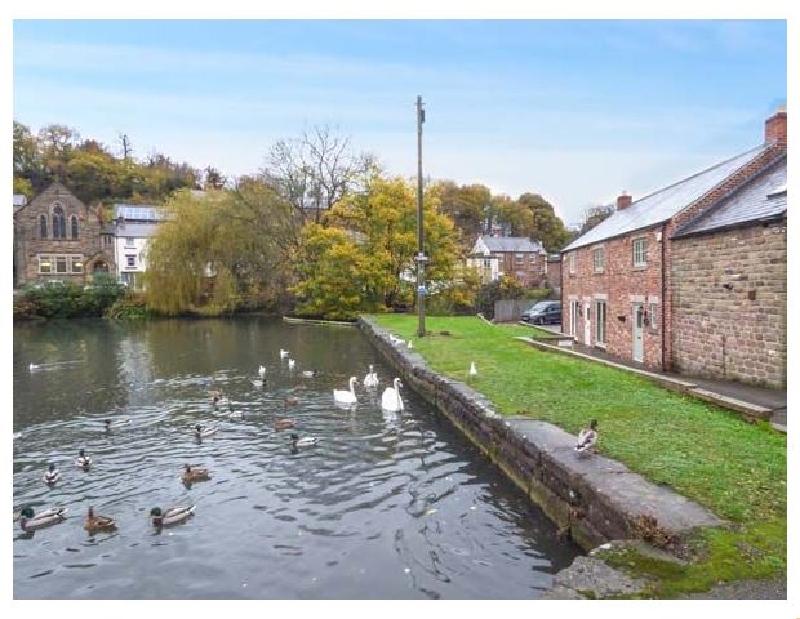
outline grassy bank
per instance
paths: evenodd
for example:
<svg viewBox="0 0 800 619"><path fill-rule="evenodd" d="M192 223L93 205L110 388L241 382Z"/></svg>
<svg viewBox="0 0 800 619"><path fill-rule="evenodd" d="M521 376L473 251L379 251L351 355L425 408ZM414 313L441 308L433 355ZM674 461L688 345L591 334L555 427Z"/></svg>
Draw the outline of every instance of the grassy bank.
<svg viewBox="0 0 800 619"><path fill-rule="evenodd" d="M576 358L537 350L514 338L521 335L532 337L537 330L521 326L490 325L476 318L427 318L428 338L416 338L417 318L409 315L376 315L377 323L404 338L413 338L415 348L435 371L469 383L493 401L499 414L524 415L550 422L576 434L589 417L598 419L600 434L598 450L654 482L664 484L703 505L733 524L726 530L703 531L694 542L701 560L689 566L664 566L655 561L625 557L624 565L659 576L662 596L705 589L717 582L750 577L769 577L786 570L786 438L765 424L753 425L718 407L669 391L631 373ZM470 362L476 362L478 377L467 381Z"/></svg>

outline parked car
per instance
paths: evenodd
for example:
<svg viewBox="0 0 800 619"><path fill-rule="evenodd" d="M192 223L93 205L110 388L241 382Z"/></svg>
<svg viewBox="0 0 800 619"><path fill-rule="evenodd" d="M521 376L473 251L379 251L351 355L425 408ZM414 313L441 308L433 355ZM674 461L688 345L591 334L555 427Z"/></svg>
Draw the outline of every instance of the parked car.
<svg viewBox="0 0 800 619"><path fill-rule="evenodd" d="M561 301L541 301L526 310L522 313L521 320L532 324L561 324Z"/></svg>

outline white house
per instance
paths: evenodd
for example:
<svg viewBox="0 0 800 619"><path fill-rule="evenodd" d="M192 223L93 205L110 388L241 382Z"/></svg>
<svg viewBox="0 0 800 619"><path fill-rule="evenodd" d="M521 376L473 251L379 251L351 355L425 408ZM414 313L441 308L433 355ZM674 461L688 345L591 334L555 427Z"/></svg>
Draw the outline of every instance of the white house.
<svg viewBox="0 0 800 619"><path fill-rule="evenodd" d="M496 281L502 275L514 276L526 286L539 285L546 275L546 252L540 243L525 237L507 237L482 235L478 237L472 250L466 260L467 267L477 268L484 282Z"/></svg>
<svg viewBox="0 0 800 619"><path fill-rule="evenodd" d="M114 208L115 212L115 253L118 279L134 289L142 289L141 274L145 272L147 267L147 248L149 240L155 233L161 223L167 219L164 211L152 206L116 204Z"/></svg>

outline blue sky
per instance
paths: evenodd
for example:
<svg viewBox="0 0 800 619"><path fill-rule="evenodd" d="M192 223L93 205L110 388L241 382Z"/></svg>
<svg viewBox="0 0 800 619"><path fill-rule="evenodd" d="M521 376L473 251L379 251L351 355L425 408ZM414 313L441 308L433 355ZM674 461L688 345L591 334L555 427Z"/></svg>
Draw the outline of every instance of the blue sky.
<svg viewBox="0 0 800 619"><path fill-rule="evenodd" d="M128 133L139 158L155 150L200 167L214 165L230 176L254 172L263 166L270 146L277 138L297 136L306 126L328 123L351 137L354 148L374 153L390 172L410 177L416 173L415 98L422 94L428 114L424 130L424 171L434 179L448 178L460 183L479 182L514 197L528 190L544 194L567 224L577 223L587 206L610 201L624 189L635 198L758 144L763 138L763 121L787 96L787 39L785 21L748 21L351 20L59 21L15 20L13 30L13 117L36 130L53 121L74 127L83 135L114 145L118 132Z"/></svg>

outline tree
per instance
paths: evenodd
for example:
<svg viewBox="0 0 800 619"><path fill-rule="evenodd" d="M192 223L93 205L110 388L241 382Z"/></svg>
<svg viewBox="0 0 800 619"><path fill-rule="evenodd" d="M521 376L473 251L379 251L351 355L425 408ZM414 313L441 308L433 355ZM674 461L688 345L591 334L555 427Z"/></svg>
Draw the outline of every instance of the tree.
<svg viewBox="0 0 800 619"><path fill-rule="evenodd" d="M568 242L570 235L563 222L555 213L554 207L539 194L525 193L517 199L518 204L532 214L530 226L525 232L524 236L528 236L541 242L545 249L549 252L557 252Z"/></svg>
<svg viewBox="0 0 800 619"><path fill-rule="evenodd" d="M598 225L614 213L614 205L599 205L601 206L589 207L584 213L583 222L578 233L579 237Z"/></svg>
<svg viewBox="0 0 800 619"><path fill-rule="evenodd" d="M204 170L205 176L205 189L224 189L227 180L216 168L209 166Z"/></svg>
<svg viewBox="0 0 800 619"><path fill-rule="evenodd" d="M303 222L313 221L320 224L322 211L329 209L355 188L358 181L377 167L374 157L367 154L356 155L350 150L349 138L341 136L326 126L315 126L310 130L305 130L299 138L282 139L275 143L271 149L266 167L263 172L265 179L276 189L280 196L292 205Z"/></svg>
<svg viewBox="0 0 800 619"><path fill-rule="evenodd" d="M483 230L485 220L487 216L487 208L492 204L492 196L488 187L480 184L465 185L457 186L452 180L440 183L441 206L440 210L452 219L456 228L461 232L462 242L464 249L470 249L475 239Z"/></svg>

